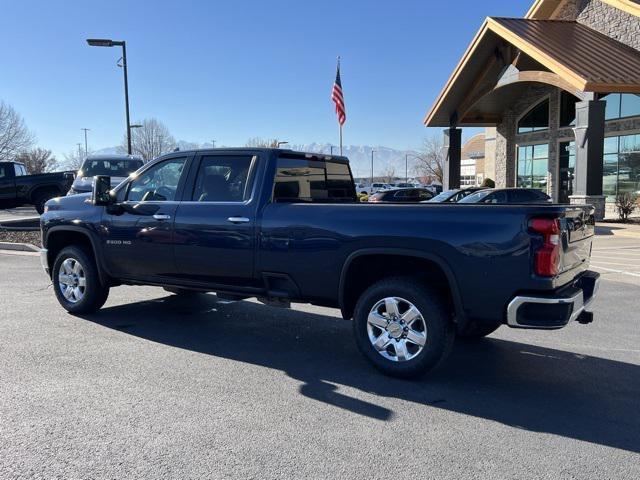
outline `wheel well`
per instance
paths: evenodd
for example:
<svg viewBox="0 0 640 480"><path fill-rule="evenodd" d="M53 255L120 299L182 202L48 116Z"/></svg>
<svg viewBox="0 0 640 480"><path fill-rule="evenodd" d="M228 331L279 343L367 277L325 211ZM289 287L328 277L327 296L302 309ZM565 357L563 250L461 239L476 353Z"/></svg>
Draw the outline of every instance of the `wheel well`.
<svg viewBox="0 0 640 480"><path fill-rule="evenodd" d="M412 277L431 286L439 291L446 300L446 304L453 315L456 311L452 288L444 271L436 262L424 258L401 255L379 254L357 256L350 264L342 282L342 299L341 310L344 318L352 318L356 303L361 295L367 288L383 278L402 276L407 277Z"/></svg>
<svg viewBox="0 0 640 480"><path fill-rule="evenodd" d="M36 201L35 200L39 195L47 193L53 193L57 195L61 195L61 191L60 188L54 185L51 185L47 186L43 186L37 187L32 191L30 196L32 201Z"/></svg>
<svg viewBox="0 0 640 480"><path fill-rule="evenodd" d="M93 257L95 257L91 242L88 236L83 233L75 231L54 231L49 234L47 238L47 260L49 268L51 269L56 258L61 250L69 246L76 245L82 246Z"/></svg>

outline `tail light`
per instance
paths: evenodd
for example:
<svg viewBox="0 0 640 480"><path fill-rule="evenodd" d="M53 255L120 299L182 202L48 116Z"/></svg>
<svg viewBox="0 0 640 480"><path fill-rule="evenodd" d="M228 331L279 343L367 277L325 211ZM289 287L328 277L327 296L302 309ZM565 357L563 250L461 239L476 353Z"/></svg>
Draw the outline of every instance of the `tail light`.
<svg viewBox="0 0 640 480"><path fill-rule="evenodd" d="M534 263L535 273L540 276L553 277L559 273L560 261L560 224L559 219L535 218L530 221L529 227L531 231L539 234L543 236L543 245L535 252Z"/></svg>

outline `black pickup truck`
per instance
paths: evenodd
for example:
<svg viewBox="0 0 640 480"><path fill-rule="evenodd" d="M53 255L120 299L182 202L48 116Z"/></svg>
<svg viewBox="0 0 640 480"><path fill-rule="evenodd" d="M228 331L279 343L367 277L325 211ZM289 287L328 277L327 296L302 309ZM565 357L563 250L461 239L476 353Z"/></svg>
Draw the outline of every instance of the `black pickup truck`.
<svg viewBox="0 0 640 480"><path fill-rule="evenodd" d="M215 291L225 301L256 297L267 304L287 306L294 301L339 308L344 319L353 319L355 342L368 360L384 372L398 376L414 376L430 370L444 361L456 336L481 337L504 325L516 328L558 329L575 320L588 324L594 316L586 309L596 294L599 275L588 270L594 226L591 206L451 204L370 204L358 202L347 158L273 149L226 149L177 152L160 157L111 190L108 177L96 177L92 193L50 200L41 219L43 246L41 257L44 269L51 277L58 302L72 314L94 313L105 303L112 285L156 285L179 295Z"/></svg>
<svg viewBox="0 0 640 480"><path fill-rule="evenodd" d="M63 172L29 175L24 164L17 162L0 162L0 208L10 208L22 205L34 205L39 214L43 213L45 203L52 198L64 195L68 192L74 180L74 172Z"/></svg>

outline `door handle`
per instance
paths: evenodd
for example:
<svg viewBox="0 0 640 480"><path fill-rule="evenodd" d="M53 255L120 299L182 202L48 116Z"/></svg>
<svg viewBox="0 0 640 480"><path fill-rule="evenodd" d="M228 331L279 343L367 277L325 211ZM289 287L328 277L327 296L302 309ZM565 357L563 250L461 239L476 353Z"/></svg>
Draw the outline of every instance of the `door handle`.
<svg viewBox="0 0 640 480"><path fill-rule="evenodd" d="M170 220L171 218L171 216L170 215L162 214L155 214L154 213L153 218L160 221Z"/></svg>
<svg viewBox="0 0 640 480"><path fill-rule="evenodd" d="M246 223L250 222L250 219L246 217L243 217L233 216L228 218L228 221L232 223Z"/></svg>

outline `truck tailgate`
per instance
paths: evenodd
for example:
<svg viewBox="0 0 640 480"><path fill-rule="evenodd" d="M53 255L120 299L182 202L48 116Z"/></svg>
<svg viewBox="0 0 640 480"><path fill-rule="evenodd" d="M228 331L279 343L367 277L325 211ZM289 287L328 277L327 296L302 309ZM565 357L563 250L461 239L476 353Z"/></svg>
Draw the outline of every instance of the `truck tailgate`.
<svg viewBox="0 0 640 480"><path fill-rule="evenodd" d="M593 238L595 231L594 208L586 205L584 206L567 206L565 217L560 220L562 253L561 257L560 270L561 273L577 268L585 269L588 267L590 258Z"/></svg>

